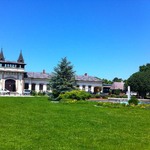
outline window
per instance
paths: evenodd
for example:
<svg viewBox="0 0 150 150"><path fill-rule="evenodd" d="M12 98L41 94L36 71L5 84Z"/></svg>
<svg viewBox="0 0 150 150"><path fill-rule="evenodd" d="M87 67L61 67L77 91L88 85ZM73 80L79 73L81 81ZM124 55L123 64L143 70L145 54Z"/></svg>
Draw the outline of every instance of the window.
<svg viewBox="0 0 150 150"><path fill-rule="evenodd" d="M77 85L77 88L79 88L79 85Z"/></svg>
<svg viewBox="0 0 150 150"><path fill-rule="evenodd" d="M85 85L84 86L83 84L82 89L85 90Z"/></svg>
<svg viewBox="0 0 150 150"><path fill-rule="evenodd" d="M35 91L35 83L32 83L32 90Z"/></svg>
<svg viewBox="0 0 150 150"><path fill-rule="evenodd" d="M91 86L89 84L88 88L88 92L91 92Z"/></svg>
<svg viewBox="0 0 150 150"><path fill-rule="evenodd" d="M24 88L24 89L28 89L29 88L29 84L27 83L25 83Z"/></svg>
<svg viewBox="0 0 150 150"><path fill-rule="evenodd" d="M39 90L42 91L43 91L43 84L40 84L39 86Z"/></svg>
<svg viewBox="0 0 150 150"><path fill-rule="evenodd" d="M50 90L50 86L51 85L47 84L47 90Z"/></svg>

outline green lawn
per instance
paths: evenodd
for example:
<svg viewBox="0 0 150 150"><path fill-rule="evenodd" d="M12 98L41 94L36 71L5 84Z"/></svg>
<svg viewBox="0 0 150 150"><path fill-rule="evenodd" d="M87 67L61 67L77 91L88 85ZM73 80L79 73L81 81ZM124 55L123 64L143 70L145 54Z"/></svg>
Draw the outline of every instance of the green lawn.
<svg viewBox="0 0 150 150"><path fill-rule="evenodd" d="M48 101L46 97L41 98L39 97L30 98L16 97L12 98L10 97L0 97L0 150L105 150L150 150L150 109L130 108L109 108L95 107L95 102L89 102L73 104L52 103Z"/></svg>

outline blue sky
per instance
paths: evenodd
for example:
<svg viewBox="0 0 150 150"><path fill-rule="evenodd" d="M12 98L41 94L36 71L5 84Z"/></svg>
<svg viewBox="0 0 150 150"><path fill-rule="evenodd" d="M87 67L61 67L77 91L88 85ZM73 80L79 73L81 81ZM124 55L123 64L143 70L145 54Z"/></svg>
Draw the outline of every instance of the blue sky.
<svg viewBox="0 0 150 150"><path fill-rule="evenodd" d="M70 62L74 65L74 69L79 76L85 73L102 78L112 79L115 77L126 79L132 74L138 70L139 66L150 62L150 0L54 0L0 0L0 44L3 49L4 55L6 60L16 61L21 49L25 60L26 65L26 71L40 72L44 69L48 72L52 72L54 67L57 66L62 57L67 57Z"/></svg>

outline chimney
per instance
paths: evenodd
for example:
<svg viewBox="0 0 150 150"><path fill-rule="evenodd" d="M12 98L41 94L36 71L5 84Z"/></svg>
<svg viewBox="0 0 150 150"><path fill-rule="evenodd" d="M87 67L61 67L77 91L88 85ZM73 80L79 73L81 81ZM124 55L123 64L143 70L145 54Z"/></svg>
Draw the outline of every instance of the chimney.
<svg viewBox="0 0 150 150"><path fill-rule="evenodd" d="M83 74L86 76L87 76L87 73Z"/></svg>
<svg viewBox="0 0 150 150"><path fill-rule="evenodd" d="M46 73L44 68L43 70L43 74L45 74Z"/></svg>

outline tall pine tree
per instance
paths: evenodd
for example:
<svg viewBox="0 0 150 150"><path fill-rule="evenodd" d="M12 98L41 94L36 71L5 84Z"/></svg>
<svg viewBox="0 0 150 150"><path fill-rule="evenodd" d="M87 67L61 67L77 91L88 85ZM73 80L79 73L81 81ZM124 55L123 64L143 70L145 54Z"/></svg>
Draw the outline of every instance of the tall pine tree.
<svg viewBox="0 0 150 150"><path fill-rule="evenodd" d="M65 93L66 91L70 91L74 89L75 83L75 71L73 71L73 65L72 67L71 62L68 61L66 57L64 58L62 58L61 62L57 65L58 66L54 68L54 71L50 80L50 85L52 92L52 96L51 98L55 99L56 101L60 93Z"/></svg>

